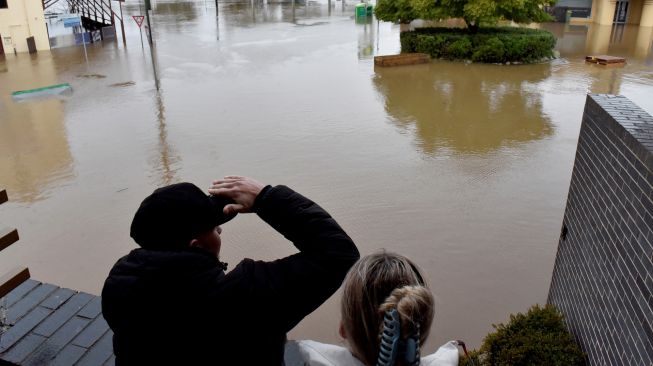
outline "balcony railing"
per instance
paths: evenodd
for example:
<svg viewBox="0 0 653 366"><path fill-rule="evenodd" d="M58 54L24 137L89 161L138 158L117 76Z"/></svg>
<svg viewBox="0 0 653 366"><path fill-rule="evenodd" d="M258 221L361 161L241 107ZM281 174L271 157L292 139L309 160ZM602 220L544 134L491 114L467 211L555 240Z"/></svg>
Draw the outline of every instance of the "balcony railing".
<svg viewBox="0 0 653 366"><path fill-rule="evenodd" d="M22 283L30 278L29 270L27 267L19 266L4 273L0 274L0 298L4 297L7 294ZM11 228L6 228L0 225L0 252L19 240L18 230ZM8 201L8 196L6 190L0 188L0 205L1 205Z"/></svg>

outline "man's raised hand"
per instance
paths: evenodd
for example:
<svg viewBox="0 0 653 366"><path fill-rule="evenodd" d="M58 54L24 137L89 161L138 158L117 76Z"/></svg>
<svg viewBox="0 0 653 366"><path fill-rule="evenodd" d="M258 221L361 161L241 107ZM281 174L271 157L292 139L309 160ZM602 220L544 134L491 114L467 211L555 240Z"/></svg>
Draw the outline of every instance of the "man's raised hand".
<svg viewBox="0 0 653 366"><path fill-rule="evenodd" d="M229 175L220 180L215 180L208 191L211 195L223 196L232 199L236 203L227 205L223 209L225 214L242 213L252 212L255 199L265 186L265 185L251 178L240 176Z"/></svg>

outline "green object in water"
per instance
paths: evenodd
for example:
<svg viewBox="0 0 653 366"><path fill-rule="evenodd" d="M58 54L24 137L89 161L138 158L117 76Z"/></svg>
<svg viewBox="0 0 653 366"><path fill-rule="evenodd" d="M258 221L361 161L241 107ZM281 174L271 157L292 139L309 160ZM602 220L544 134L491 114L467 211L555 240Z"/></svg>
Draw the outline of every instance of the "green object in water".
<svg viewBox="0 0 653 366"><path fill-rule="evenodd" d="M61 84L57 84L44 87L26 90L13 92L12 97L19 100L42 96L57 95L73 89L69 83L63 83Z"/></svg>
<svg viewBox="0 0 653 366"><path fill-rule="evenodd" d="M356 17L361 17L372 16L373 12L373 5L366 3L360 3L355 6Z"/></svg>

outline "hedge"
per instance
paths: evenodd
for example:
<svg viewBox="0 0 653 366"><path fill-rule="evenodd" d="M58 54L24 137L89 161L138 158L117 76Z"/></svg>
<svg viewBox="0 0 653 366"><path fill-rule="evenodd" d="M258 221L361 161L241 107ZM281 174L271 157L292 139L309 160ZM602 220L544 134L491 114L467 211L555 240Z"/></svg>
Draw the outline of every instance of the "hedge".
<svg viewBox="0 0 653 366"><path fill-rule="evenodd" d="M496 63L517 62L530 63L553 57L553 52L556 42L555 37L549 32L544 30L512 27L493 27L489 28L482 28L476 33L469 33L466 29L448 28L419 28L414 31L402 32L400 36L402 53L418 52L430 54L434 58L440 58L452 60L471 60L475 62Z"/></svg>
<svg viewBox="0 0 653 366"><path fill-rule="evenodd" d="M567 330L560 312L552 304L541 307L536 305L530 308L526 314L520 313L510 316L510 321L506 324L494 325L496 331L491 333L486 336L480 349L470 352L471 363L467 357L462 356L458 366L585 366L585 355L580 349L573 337Z"/></svg>

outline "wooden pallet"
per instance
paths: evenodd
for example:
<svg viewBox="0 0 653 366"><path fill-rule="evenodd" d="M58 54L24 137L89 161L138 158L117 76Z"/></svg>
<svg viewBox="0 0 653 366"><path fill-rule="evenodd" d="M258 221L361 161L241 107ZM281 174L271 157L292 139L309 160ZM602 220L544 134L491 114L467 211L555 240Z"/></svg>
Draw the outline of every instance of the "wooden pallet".
<svg viewBox="0 0 653 366"><path fill-rule="evenodd" d="M382 56L378 56L374 57L374 62L375 66L388 67L410 65L427 63L430 62L430 55L423 53L402 53L404 54Z"/></svg>
<svg viewBox="0 0 653 366"><path fill-rule="evenodd" d="M585 57L585 61L589 63L593 63L606 66L622 66L626 63L626 59L622 57L618 57L606 55L599 55L595 56L591 55Z"/></svg>

